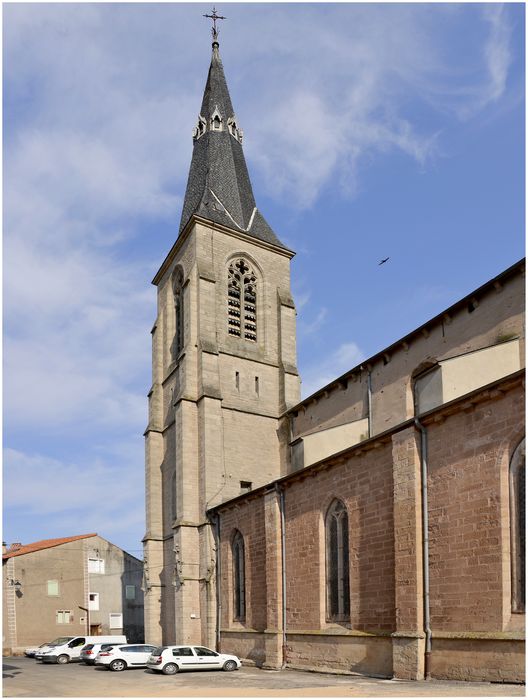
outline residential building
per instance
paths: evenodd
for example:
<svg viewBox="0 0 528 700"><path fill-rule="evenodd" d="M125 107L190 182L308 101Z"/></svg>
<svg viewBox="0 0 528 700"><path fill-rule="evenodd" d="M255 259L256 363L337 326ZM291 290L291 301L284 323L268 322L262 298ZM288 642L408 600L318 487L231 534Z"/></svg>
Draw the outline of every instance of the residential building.
<svg viewBox="0 0 528 700"><path fill-rule="evenodd" d="M61 636L75 636L85 634L125 634L129 641L144 641L143 617L142 562L95 533L39 541L25 545L13 544L3 552L3 653L18 654L29 646L37 645Z"/></svg>

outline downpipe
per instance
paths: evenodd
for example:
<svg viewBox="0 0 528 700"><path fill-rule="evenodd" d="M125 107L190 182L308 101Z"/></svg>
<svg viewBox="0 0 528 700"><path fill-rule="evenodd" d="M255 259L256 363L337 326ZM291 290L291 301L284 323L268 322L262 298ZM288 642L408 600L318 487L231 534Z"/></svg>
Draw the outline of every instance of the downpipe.
<svg viewBox="0 0 528 700"><path fill-rule="evenodd" d="M414 422L416 427L420 432L421 447L420 452L421 480L422 518L422 548L423 570L423 586L424 590L423 594L424 616L425 647L424 662L424 674L425 680L431 680L430 667L432 640L432 633L430 623L430 591L429 568L429 529L428 506L428 490L427 483L428 469L427 465L428 449L427 431L424 425L415 417Z"/></svg>
<svg viewBox="0 0 528 700"><path fill-rule="evenodd" d="M215 585L216 601L216 632L215 636L216 640L216 650L220 651L220 639L221 609L221 567L220 544L220 516L217 511L214 515L214 534L216 550L215 563L216 587Z"/></svg>
<svg viewBox="0 0 528 700"><path fill-rule="evenodd" d="M282 596L282 653L281 670L285 668L286 664L286 578L285 547L285 508L284 491L276 482L275 488L279 496L280 525L281 531L281 574Z"/></svg>

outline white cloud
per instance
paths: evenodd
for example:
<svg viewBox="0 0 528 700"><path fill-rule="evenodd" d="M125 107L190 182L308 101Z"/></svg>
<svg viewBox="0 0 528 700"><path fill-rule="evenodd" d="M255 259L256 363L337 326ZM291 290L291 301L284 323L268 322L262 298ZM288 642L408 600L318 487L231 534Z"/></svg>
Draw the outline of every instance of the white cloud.
<svg viewBox="0 0 528 700"><path fill-rule="evenodd" d="M143 490L142 480L130 477L134 474L134 467L142 474L142 464L107 464L101 459L86 460L81 454L77 462L60 461L41 454L28 454L8 447L4 452L5 504L7 508L21 507L28 516L56 516L74 512L77 523L75 529L79 529L79 519L83 519L86 523L85 527L93 527L89 523L98 523L101 517L109 519L125 512L127 508L132 508ZM103 497L103 494L112 494L111 498ZM85 520L89 510L89 521Z"/></svg>
<svg viewBox="0 0 528 700"><path fill-rule="evenodd" d="M348 342L342 344L324 358L321 362L302 368L301 374L302 380L301 391L302 389L302 397L305 398L346 372L361 362L364 358L364 353L355 342Z"/></svg>
<svg viewBox="0 0 528 700"><path fill-rule="evenodd" d="M484 16L490 25L490 34L485 49L485 55L489 76L488 92L480 106L484 106L487 102L497 100L504 92L506 85L509 67L511 63L511 53L510 46L511 30L502 4L490 4L483 7Z"/></svg>

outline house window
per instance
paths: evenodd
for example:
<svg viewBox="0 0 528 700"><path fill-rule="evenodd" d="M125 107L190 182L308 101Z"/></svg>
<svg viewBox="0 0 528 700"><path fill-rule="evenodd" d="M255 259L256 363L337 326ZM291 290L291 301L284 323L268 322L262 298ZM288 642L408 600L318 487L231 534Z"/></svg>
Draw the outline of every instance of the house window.
<svg viewBox="0 0 528 700"><path fill-rule="evenodd" d="M98 558L88 558L88 573L103 574L105 573L105 560Z"/></svg>
<svg viewBox="0 0 528 700"><path fill-rule="evenodd" d="M511 575L512 589L511 594L512 612L519 613L525 613L525 440L523 439L514 452L510 464L510 522L511 544Z"/></svg>
<svg viewBox="0 0 528 700"><path fill-rule="evenodd" d="M344 505L340 500L334 500L329 509L325 520L326 542L326 582L327 604L327 621L343 621L348 619L350 615L349 565L348 515Z"/></svg>
<svg viewBox="0 0 528 700"><path fill-rule="evenodd" d="M135 591L135 586L133 585L126 585L125 596L127 600L134 600L136 596Z"/></svg>
<svg viewBox="0 0 528 700"><path fill-rule="evenodd" d="M57 610L56 613L56 624L69 624L73 622L73 616L71 610Z"/></svg>
<svg viewBox="0 0 528 700"><path fill-rule="evenodd" d="M99 609L99 593L98 593L93 592L89 593L89 610L98 611Z"/></svg>
<svg viewBox="0 0 528 700"><path fill-rule="evenodd" d="M237 532L234 537L232 546L233 564L233 580L234 602L234 620L245 621L245 564L244 541L241 533Z"/></svg>
<svg viewBox="0 0 528 700"><path fill-rule="evenodd" d="M47 595L50 596L59 596L59 582L56 580L48 580L47 583Z"/></svg>
<svg viewBox="0 0 528 700"><path fill-rule="evenodd" d="M228 334L250 341L257 342L257 282L255 274L243 259L238 259L230 264L228 272Z"/></svg>
<svg viewBox="0 0 528 700"><path fill-rule="evenodd" d="M123 625L123 617L122 613L109 613L109 629L122 629Z"/></svg>

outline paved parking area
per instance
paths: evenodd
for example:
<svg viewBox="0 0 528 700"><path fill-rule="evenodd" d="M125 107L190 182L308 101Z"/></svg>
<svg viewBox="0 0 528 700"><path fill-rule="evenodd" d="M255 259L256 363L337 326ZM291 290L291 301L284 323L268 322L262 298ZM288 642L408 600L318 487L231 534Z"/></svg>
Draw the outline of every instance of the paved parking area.
<svg viewBox="0 0 528 700"><path fill-rule="evenodd" d="M62 666L44 664L24 657L3 657L3 697L272 697L440 697L444 696L471 697L525 696L525 686L515 685L444 681L412 682L375 679L359 676L323 674L289 670L269 671L248 667L232 672L188 672L166 677L143 669L132 669L116 674L103 668L74 663Z"/></svg>

